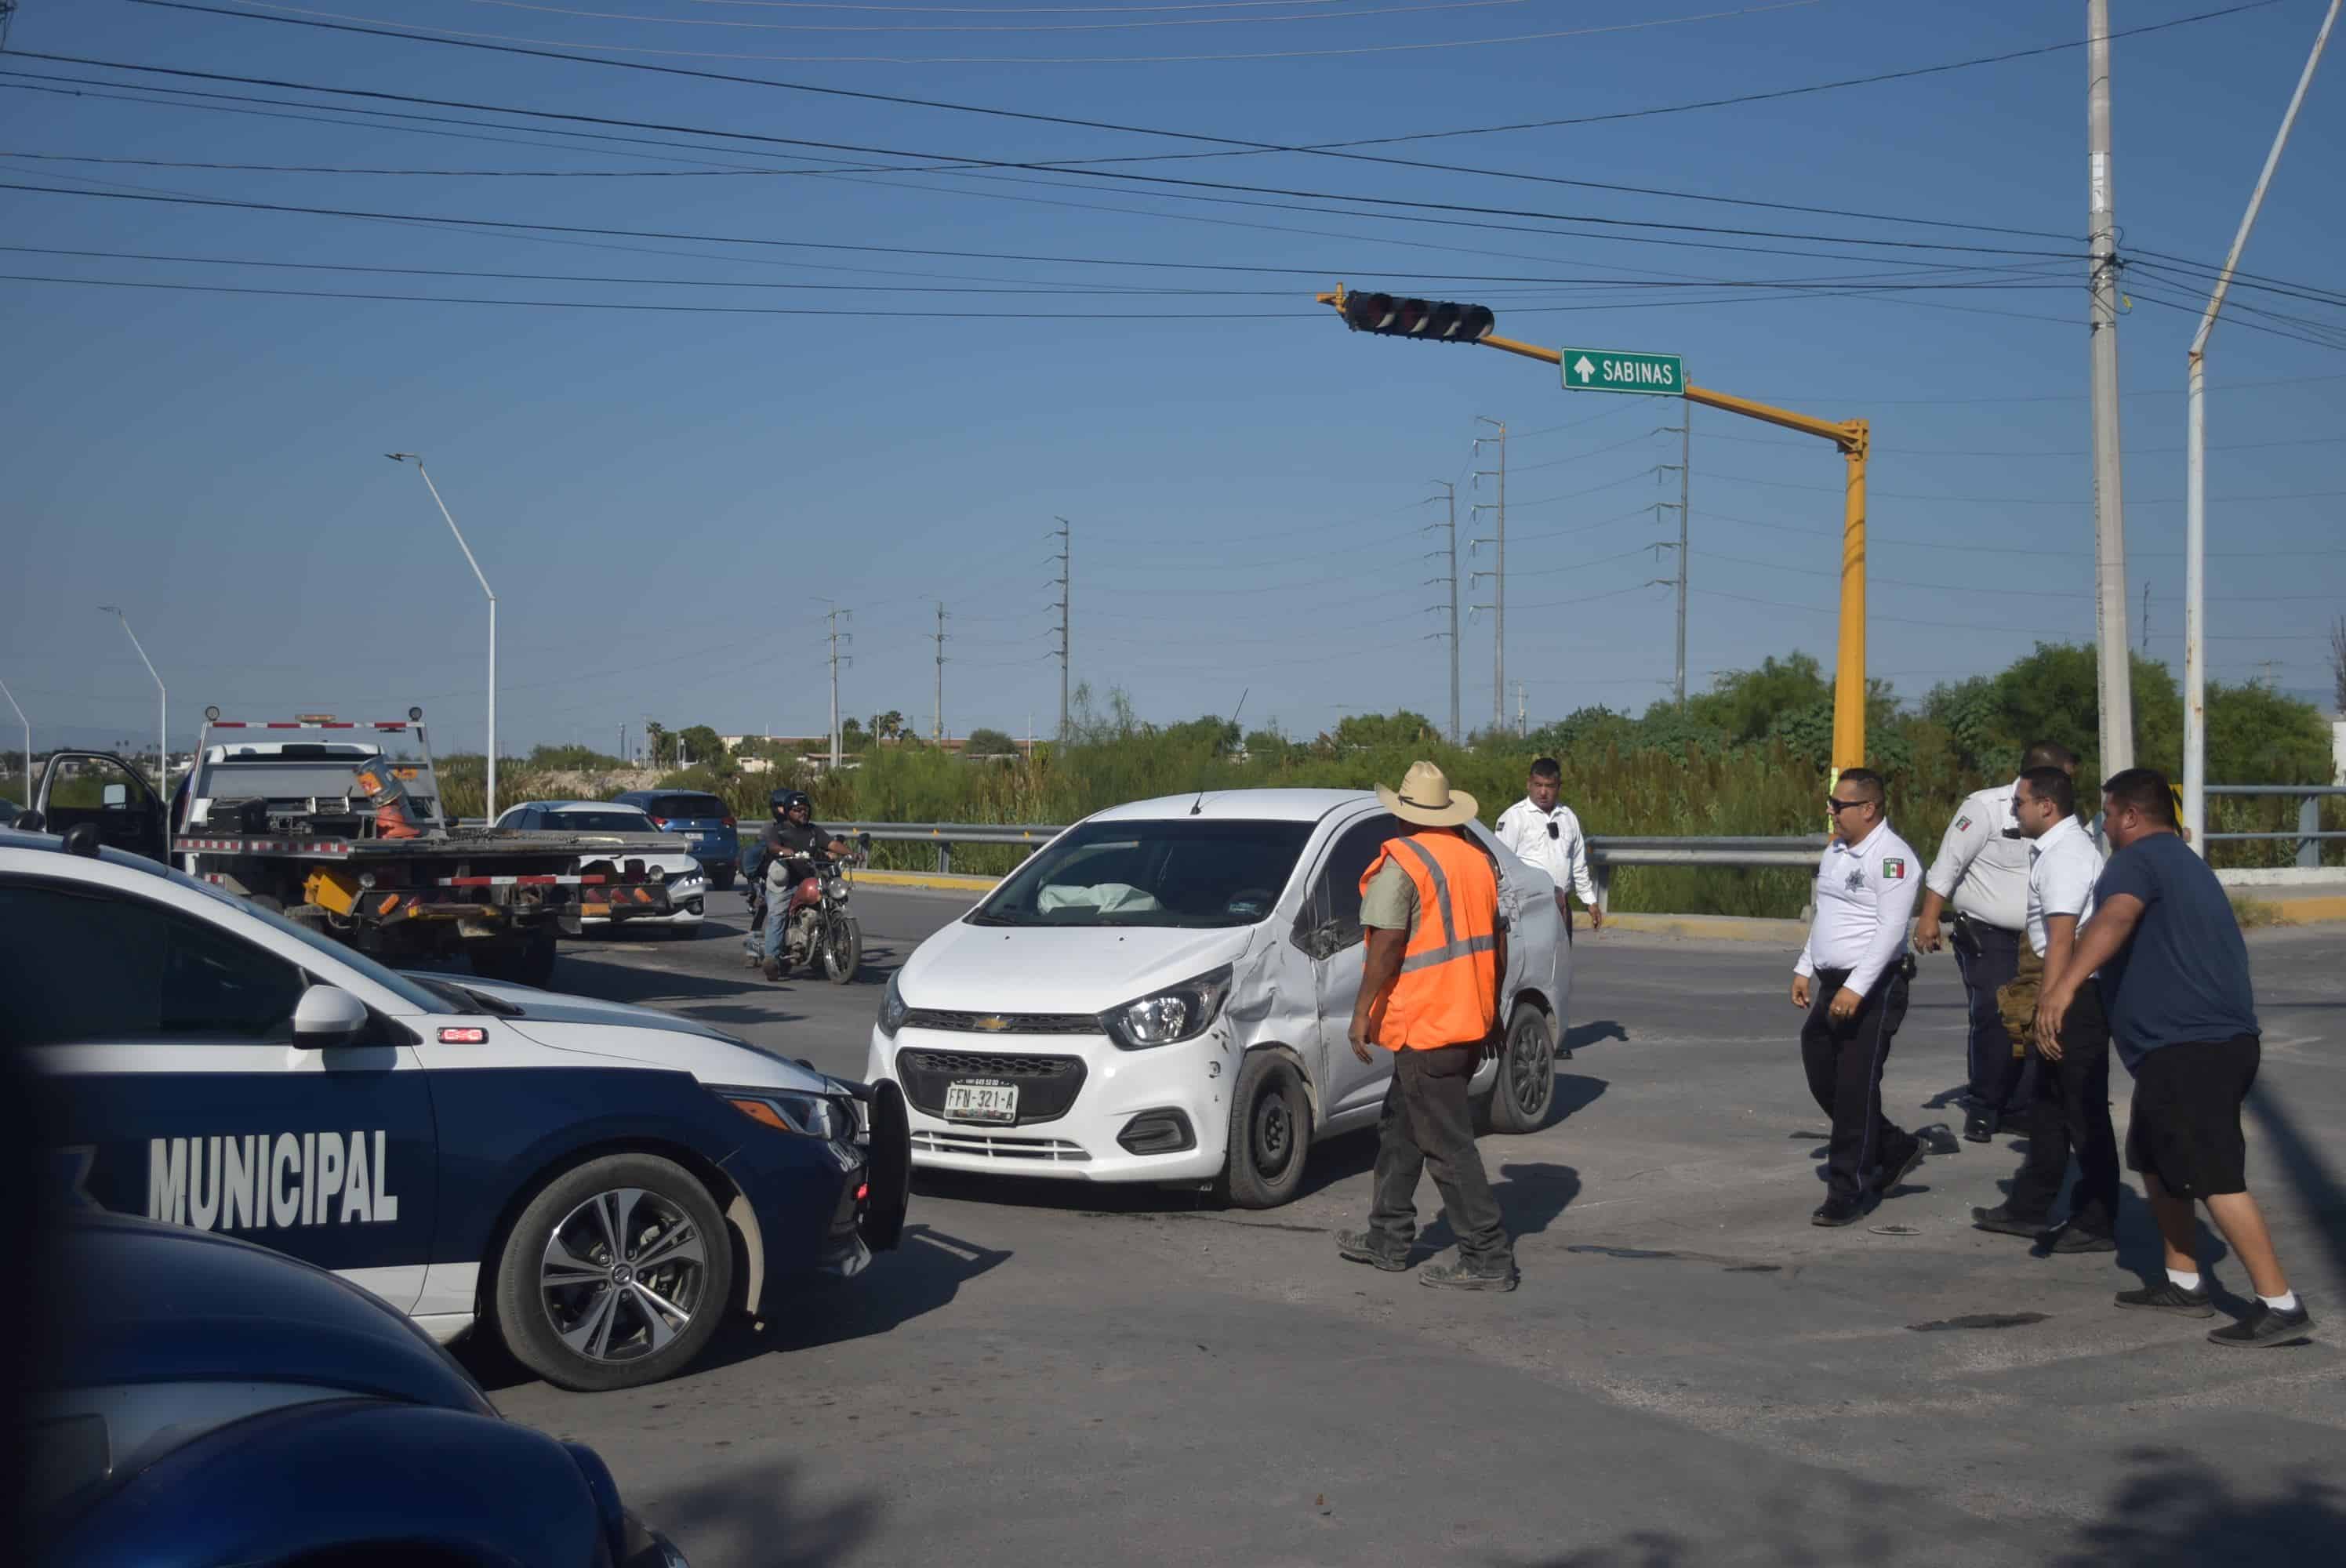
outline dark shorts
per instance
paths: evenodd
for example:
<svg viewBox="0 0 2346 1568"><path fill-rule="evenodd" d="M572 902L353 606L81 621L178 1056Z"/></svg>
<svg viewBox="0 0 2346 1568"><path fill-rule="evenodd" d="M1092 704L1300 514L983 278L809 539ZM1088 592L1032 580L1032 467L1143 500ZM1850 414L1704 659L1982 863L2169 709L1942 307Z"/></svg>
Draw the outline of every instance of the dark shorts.
<svg viewBox="0 0 2346 1568"><path fill-rule="evenodd" d="M2227 1041L2176 1044L2152 1051L2137 1065L2127 1146L2127 1165L2137 1172L2156 1176L2165 1190L2177 1196L2198 1198L2245 1192L2245 1146L2240 1117L2242 1104L2257 1074L2261 1049L2257 1035L2240 1035Z"/></svg>

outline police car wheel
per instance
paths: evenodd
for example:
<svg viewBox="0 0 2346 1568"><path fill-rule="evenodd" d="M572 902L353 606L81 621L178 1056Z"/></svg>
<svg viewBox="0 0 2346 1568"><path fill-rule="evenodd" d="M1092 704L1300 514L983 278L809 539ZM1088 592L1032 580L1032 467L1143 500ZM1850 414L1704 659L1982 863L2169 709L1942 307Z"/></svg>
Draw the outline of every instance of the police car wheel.
<svg viewBox="0 0 2346 1568"><path fill-rule="evenodd" d="M1515 1007L1499 1059L1487 1116L1493 1130L1509 1134L1533 1132L1544 1125L1554 1101L1556 1053L1555 1036L1547 1015L1537 1006L1525 1001Z"/></svg>
<svg viewBox="0 0 2346 1568"><path fill-rule="evenodd" d="M1258 1052L1247 1057L1233 1085L1230 1125L1221 1186L1229 1203L1242 1208L1268 1208L1283 1205L1294 1198L1301 1185L1312 1131L1309 1098L1293 1065L1276 1053Z"/></svg>
<svg viewBox="0 0 2346 1568"><path fill-rule="evenodd" d="M719 1327L733 1295L734 1255L729 1231L716 1201L695 1177L675 1163L650 1155L625 1154L591 1160L551 1182L524 1210L505 1245L495 1278L495 1311L497 1328L515 1358L551 1384L576 1391L600 1391L652 1383L674 1375L696 1359Z"/></svg>

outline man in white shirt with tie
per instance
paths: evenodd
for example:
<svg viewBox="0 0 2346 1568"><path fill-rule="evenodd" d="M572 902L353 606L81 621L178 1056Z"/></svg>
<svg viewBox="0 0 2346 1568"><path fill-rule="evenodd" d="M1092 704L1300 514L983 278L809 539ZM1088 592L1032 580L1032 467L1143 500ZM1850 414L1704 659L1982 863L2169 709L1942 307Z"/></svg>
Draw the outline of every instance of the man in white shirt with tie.
<svg viewBox="0 0 2346 1568"><path fill-rule="evenodd" d="M1973 1210L1976 1228L2035 1238L2053 1228L2047 1249L2056 1253L2115 1251L2114 1227L2120 1182L2116 1145L2108 1104L2110 1034L2096 986L2087 976L2050 1044L2040 1043L2027 1156L2003 1205ZM2060 767L2037 767L2022 774L2014 801L2016 819L2030 845L2031 870L2027 885L2026 935L2032 951L2042 962L2042 988L2061 983L2074 960L2076 935L2095 911L2095 886L2104 870L2100 854L2076 816L2074 781ZM2050 1210L2062 1187L2073 1151L2080 1169L2066 1222L2050 1227Z"/></svg>
<svg viewBox="0 0 2346 1568"><path fill-rule="evenodd" d="M1906 1011L1911 967L1907 927L1923 878L1913 850L1887 826L1885 782L1874 770L1854 767L1841 771L1828 801L1833 820L1833 835L1822 857L1814 892L1815 912L1810 935L1796 963L1790 1000L1808 1013L1800 1033L1804 1066L1812 1094L1831 1122L1825 1201L1810 1216L1816 1226L1844 1227L1862 1216L1869 1199L1886 1193L1922 1162L1926 1150L1919 1138L1885 1120L1880 1105L1881 1077L1892 1038Z"/></svg>
<svg viewBox="0 0 2346 1568"><path fill-rule="evenodd" d="M1499 818L1494 830L1498 841L1519 858L1547 871L1556 885L1558 911L1568 937L1572 928L1568 894L1576 892L1590 913L1592 929L1601 929L1605 919L1591 873L1585 838L1576 814L1560 801L1561 767L1555 759L1543 757L1532 763L1526 788L1526 798L1507 808Z"/></svg>

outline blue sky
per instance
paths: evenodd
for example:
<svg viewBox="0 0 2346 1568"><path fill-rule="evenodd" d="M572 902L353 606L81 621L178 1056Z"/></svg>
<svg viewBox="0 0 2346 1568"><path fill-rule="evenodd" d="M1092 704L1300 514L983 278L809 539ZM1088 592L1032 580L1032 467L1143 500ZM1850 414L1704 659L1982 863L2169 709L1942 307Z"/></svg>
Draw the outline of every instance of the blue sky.
<svg viewBox="0 0 2346 1568"><path fill-rule="evenodd" d="M1507 666L1536 725L1591 702L1642 709L1671 677L1671 563L1640 547L1674 535L1674 402L1565 393L1551 369L1491 351L1352 337L1309 297L1339 280L1490 302L1504 333L1538 341L1680 351L1698 383L1874 426L1872 668L1910 697L2093 625L2083 240L2086 194L2083 50L1772 101L1366 149L1464 167L1890 215L1888 223L1283 153L1103 167L1339 198L1268 195L1011 170L872 174L909 159L559 122L694 148L564 139L542 119L372 101L495 128L180 98L168 87L323 105L363 100L28 58L33 52L1002 163L1214 152L1212 145L516 56L260 19L336 16L615 52L605 57L1293 146L1662 107L2076 41L2083 5L1843 0L1744 9L1729 0L1260 0L1209 5L770 5L688 0L330 0L225 15L103 0L27 0L1 61L0 142L9 183L112 196L0 191L5 245L240 262L0 252L0 273L236 288L943 314L932 317L618 311L0 282L10 550L0 671L37 723L152 734L152 685L102 602L123 605L169 684L181 742L206 702L244 718L430 709L441 749L480 744L484 606L419 479L379 453L421 451L501 596L501 731L508 751L662 721L811 734L825 723L824 601L853 612L842 708L930 719L935 601L948 608L947 727L1054 725L1052 519L1074 522L1075 677L1164 719L1229 708L1308 736L1352 708L1446 709L1431 480L1466 478L1478 414L1510 424ZM2136 267L2121 340L2132 625L2149 589L2149 649L2180 667L2184 351L2204 290L2147 254L2219 261L2324 5L2284 1L2115 44L2117 213ZM2215 676L2327 690L2326 628L2346 585L2346 355L2227 316L2210 351L2210 650ZM1694 419L1689 684L1799 647L1831 660L1841 463L1826 445L1706 410ZM2345 228L2346 66L2333 59L2310 95L2245 263L2261 278L2335 290ZM140 193L730 239L558 235L119 199ZM1843 297L1619 284L1892 276L2006 285ZM1492 713L1491 621L1464 631L1465 718ZM326 266L706 280L726 288L325 270ZM2116 5L2120 29L2219 9L2221 0ZM2269 291L2235 302L2332 324L2337 308ZM471 171L419 175L150 167L161 162ZM1511 44L1332 54L1569 31Z"/></svg>

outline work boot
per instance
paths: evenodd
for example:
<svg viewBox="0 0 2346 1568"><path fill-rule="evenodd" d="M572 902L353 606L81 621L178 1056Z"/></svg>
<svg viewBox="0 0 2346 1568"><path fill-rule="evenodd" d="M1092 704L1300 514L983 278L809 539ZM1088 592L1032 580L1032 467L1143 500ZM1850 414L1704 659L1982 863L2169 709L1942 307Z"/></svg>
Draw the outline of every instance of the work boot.
<svg viewBox="0 0 2346 1568"><path fill-rule="evenodd" d="M1394 1272L1404 1271L1408 1267L1408 1247L1396 1248L1381 1241L1369 1231L1340 1230L1335 1235L1338 1251L1347 1260L1371 1265L1382 1270Z"/></svg>
<svg viewBox="0 0 2346 1568"><path fill-rule="evenodd" d="M1493 1267L1472 1264L1463 1260L1454 1264L1433 1264L1419 1271L1422 1285L1467 1290L1505 1292L1514 1290L1519 1282L1519 1274L1510 1260Z"/></svg>
<svg viewBox="0 0 2346 1568"><path fill-rule="evenodd" d="M1811 1213L1811 1225L1828 1227L1846 1227L1862 1217L1863 1207L1857 1198L1837 1196L1829 1197Z"/></svg>
<svg viewBox="0 0 2346 1568"><path fill-rule="evenodd" d="M2110 1230L2093 1227L2073 1218L2063 1223L2054 1233L2047 1245L2049 1252L2065 1255L2116 1252L2118 1245Z"/></svg>
<svg viewBox="0 0 2346 1568"><path fill-rule="evenodd" d="M1914 1138L1909 1150L1902 1156L1894 1155L1884 1160L1879 1168L1873 1186L1876 1193L1887 1195L1922 1165L1928 1152L1921 1138Z"/></svg>

